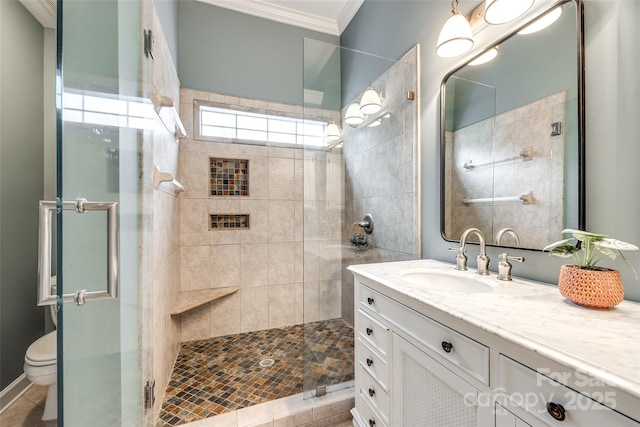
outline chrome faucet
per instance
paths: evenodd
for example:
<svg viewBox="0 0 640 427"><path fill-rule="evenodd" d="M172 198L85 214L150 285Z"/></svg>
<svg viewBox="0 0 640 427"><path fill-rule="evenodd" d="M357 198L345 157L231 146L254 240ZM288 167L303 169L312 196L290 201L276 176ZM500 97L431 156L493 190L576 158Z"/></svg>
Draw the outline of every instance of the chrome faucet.
<svg viewBox="0 0 640 427"><path fill-rule="evenodd" d="M516 261L521 263L525 261L525 257L518 257L508 256L507 253L502 253L499 255L500 261L498 264L498 280L511 281L512 279L511 273L512 265L509 261Z"/></svg>
<svg viewBox="0 0 640 427"><path fill-rule="evenodd" d="M484 275L489 275L489 269L490 259L486 254L486 248L484 236L480 230L476 228L470 228L464 231L460 239L460 245L458 249L449 248L452 250L457 250L458 253L456 257L456 269L464 271L467 270L467 258L465 254L465 247L467 238L470 234L474 234L478 236L480 245L480 253L477 258L477 274Z"/></svg>
<svg viewBox="0 0 640 427"><path fill-rule="evenodd" d="M515 245L519 247L520 243L519 237L515 231L511 228L503 228L496 233L495 242L496 245L500 245L500 242L504 234L508 234L512 236L515 241Z"/></svg>

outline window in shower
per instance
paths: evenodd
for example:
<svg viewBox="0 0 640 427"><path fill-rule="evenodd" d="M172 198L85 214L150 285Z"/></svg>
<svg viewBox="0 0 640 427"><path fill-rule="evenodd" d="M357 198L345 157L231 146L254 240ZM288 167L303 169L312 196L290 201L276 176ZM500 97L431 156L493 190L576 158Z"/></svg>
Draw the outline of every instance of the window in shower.
<svg viewBox="0 0 640 427"><path fill-rule="evenodd" d="M280 114L270 114L264 111L242 110L229 109L223 106L194 100L196 120L196 139L227 142L267 144L272 145L323 147L328 145L325 135L327 123L323 121L288 117Z"/></svg>

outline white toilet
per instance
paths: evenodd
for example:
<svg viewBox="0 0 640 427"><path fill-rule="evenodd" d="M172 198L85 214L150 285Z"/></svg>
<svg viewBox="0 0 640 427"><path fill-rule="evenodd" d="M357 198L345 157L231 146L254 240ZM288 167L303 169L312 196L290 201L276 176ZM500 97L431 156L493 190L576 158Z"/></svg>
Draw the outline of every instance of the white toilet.
<svg viewBox="0 0 640 427"><path fill-rule="evenodd" d="M44 421L52 420L57 418L57 355L56 351L57 341L57 331L55 330L41 337L31 344L28 348L25 355L24 372L29 380L35 384L49 387L42 419ZM54 325L57 324L56 320L55 305L50 306L50 312ZM55 277L52 277L52 287L55 286Z"/></svg>

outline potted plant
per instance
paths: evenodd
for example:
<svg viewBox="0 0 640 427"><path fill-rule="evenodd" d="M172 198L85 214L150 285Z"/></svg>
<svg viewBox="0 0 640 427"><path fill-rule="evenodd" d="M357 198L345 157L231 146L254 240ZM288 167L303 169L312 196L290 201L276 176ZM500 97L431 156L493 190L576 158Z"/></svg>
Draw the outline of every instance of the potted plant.
<svg viewBox="0 0 640 427"><path fill-rule="evenodd" d="M620 303L624 298L624 290L619 271L597 266L604 256L615 260L618 256L631 268L637 280L637 272L624 256L622 251L634 251L639 249L636 245L609 238L606 235L571 229L564 229L561 234L572 234L573 238L564 239L547 245L542 251L549 251L551 255L566 258L572 256L576 264L568 264L561 267L558 285L561 294L566 298L578 304L586 306L604 308L612 307Z"/></svg>

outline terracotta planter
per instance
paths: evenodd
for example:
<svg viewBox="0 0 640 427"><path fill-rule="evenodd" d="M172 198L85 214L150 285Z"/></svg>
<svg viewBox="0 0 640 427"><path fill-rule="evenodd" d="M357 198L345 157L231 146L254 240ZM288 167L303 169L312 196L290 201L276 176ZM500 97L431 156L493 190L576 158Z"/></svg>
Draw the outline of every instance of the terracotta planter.
<svg viewBox="0 0 640 427"><path fill-rule="evenodd" d="M624 297L624 290L619 271L611 269L596 267L592 269L581 268L576 265L564 265L561 267L558 285L560 292L564 297L578 304L589 307L606 308L612 307L620 303Z"/></svg>

